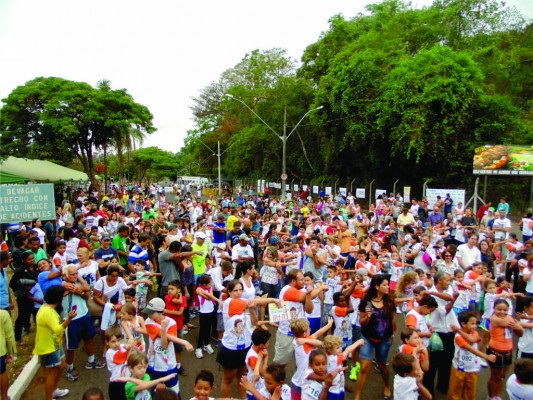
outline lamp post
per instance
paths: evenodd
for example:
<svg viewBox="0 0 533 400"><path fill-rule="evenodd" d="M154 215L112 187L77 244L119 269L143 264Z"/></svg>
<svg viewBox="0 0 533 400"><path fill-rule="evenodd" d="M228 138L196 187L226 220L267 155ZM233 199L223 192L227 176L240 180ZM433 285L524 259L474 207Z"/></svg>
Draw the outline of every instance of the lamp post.
<svg viewBox="0 0 533 400"><path fill-rule="evenodd" d="M283 129L283 133L284 134L280 135L267 123L251 108L242 100L230 94L225 94L225 96L229 98L237 101L244 105L247 109L251 112L266 126L282 141L282 177L285 177L285 179L282 178L282 201L285 201L286 197L286 190L285 186L286 174L286 143L288 139L297 128L306 116L312 112L319 110L323 108L323 106L318 107L310 110L305 113L298 122L293 128L287 136L286 132L287 128L286 117L286 108L285 106Z"/></svg>

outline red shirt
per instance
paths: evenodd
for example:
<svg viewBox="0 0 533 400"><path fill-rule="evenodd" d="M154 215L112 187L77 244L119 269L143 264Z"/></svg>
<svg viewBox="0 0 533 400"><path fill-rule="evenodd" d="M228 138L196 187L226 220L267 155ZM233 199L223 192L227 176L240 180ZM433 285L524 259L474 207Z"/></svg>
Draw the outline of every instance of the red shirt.
<svg viewBox="0 0 533 400"><path fill-rule="evenodd" d="M165 309L172 311L178 311L187 307L187 301L186 297L182 294L182 304L176 304L172 302L173 297L169 295L165 295ZM171 318L176 322L177 330L183 329L184 323L184 315L183 313L180 315L173 315L171 314L165 315Z"/></svg>

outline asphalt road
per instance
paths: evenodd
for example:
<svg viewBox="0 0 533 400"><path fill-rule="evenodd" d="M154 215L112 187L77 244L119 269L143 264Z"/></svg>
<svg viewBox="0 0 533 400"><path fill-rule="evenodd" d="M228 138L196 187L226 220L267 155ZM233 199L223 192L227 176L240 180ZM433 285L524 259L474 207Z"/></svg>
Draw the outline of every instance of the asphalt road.
<svg viewBox="0 0 533 400"><path fill-rule="evenodd" d="M104 392L107 400L107 393L109 374L106 368L98 370L88 370L83 367L87 357L83 349L79 349L76 354L75 364L80 377L77 382L69 382L64 375L60 381L59 388L69 388L70 394L64 399L81 399L85 390L91 387L100 387ZM216 361L216 353L208 356L204 351L204 359L197 359L193 353L183 353L183 365L189 375L180 377L180 389L183 400L191 399L194 395L192 388L196 374L203 369L209 369L214 373L216 388L213 397L219 397L220 383L222 379L222 371ZM44 384L46 377L46 370L41 367L29 387L23 395L22 400L39 400L44 399ZM375 400L382 399L383 387L380 375L372 369L363 393L363 399ZM487 399L487 389L486 385L489 374L489 369L483 369L480 374L478 386L478 394L477 399ZM185 337L195 348L199 329L193 329ZM289 381L295 370L295 364L294 360L287 365L286 372ZM269 349L270 359L274 356L274 346L275 328L271 328L272 338ZM102 355L102 343L100 335L96 336L96 355ZM399 344L399 334L397 332L389 357L393 356ZM397 316L398 332L403 328L403 317ZM446 396L436 391L435 400L444 400ZM353 393L347 393L346 399L353 399ZM502 393L502 400L508 400L506 393ZM354 389L355 383L348 380L350 386ZM391 367L391 380L394 375ZM195 319L190 322L195 323L199 320ZM237 395L235 389L233 395ZM216 349L213 341L212 345Z"/></svg>

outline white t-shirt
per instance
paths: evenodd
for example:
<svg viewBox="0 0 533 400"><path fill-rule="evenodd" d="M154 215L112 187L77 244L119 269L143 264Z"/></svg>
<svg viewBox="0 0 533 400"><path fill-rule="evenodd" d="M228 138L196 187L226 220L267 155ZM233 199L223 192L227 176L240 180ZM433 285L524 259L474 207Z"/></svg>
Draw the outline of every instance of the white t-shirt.
<svg viewBox="0 0 533 400"><path fill-rule="evenodd" d="M419 395L418 388L415 377L402 377L396 374L394 377L394 392L393 396L397 399L408 400L417 400Z"/></svg>
<svg viewBox="0 0 533 400"><path fill-rule="evenodd" d="M97 262L93 260L90 260L90 264L88 266L84 267L78 269L78 276L80 276L88 283L92 290L97 280L97 275L98 269L99 267ZM79 263L78 266L79 268Z"/></svg>
<svg viewBox="0 0 533 400"><path fill-rule="evenodd" d="M319 399L324 388L324 383L309 379L306 378L313 373L313 369L306 369L304 372L301 386L302 390L301 395L301 400L317 400Z"/></svg>
<svg viewBox="0 0 533 400"><path fill-rule="evenodd" d="M106 297L109 299L118 293L119 298L119 302L124 303L124 290L128 288L128 285L122 277L119 277L115 285L110 287L107 283L106 277L101 277L94 285L94 289L102 293Z"/></svg>
<svg viewBox="0 0 533 400"><path fill-rule="evenodd" d="M313 307L313 311L310 313L305 313L306 318L320 318L321 316L321 301L319 295L312 300ZM313 288L316 288L316 285L314 285Z"/></svg>
<svg viewBox="0 0 533 400"><path fill-rule="evenodd" d="M284 384L281 389L281 400L291 400L291 389L288 385ZM270 399L271 395L266 388L267 387L264 387L257 391L262 395L268 399Z"/></svg>
<svg viewBox="0 0 533 400"><path fill-rule="evenodd" d="M289 300L295 293L294 291L298 291L298 290L288 285L283 287L278 298L285 302L286 302L290 311L291 319L289 320L283 320L279 322L278 330L282 333L286 335L292 335L292 333L289 334L290 330L290 324L293 319L305 318L304 306L303 303ZM288 292L293 294L289 296ZM303 290L299 291L303 293Z"/></svg>
<svg viewBox="0 0 533 400"><path fill-rule="evenodd" d="M296 370L293 376L291 381L295 386L300 387L302 386L304 373L308 370L309 364L309 353L313 350L313 346L307 344L301 345L296 343L298 342L294 338L293 342L295 359L296 363Z"/></svg>
<svg viewBox="0 0 533 400"><path fill-rule="evenodd" d="M521 352L528 353L533 353L533 328L524 328L523 336L518 339L518 348ZM521 319L520 322L527 323L532 322L529 320L525 319Z"/></svg>
<svg viewBox="0 0 533 400"><path fill-rule="evenodd" d="M65 255L67 256L67 260L70 261L76 260L78 259L77 254L78 246L79 248L80 239L76 238L72 238L66 242L66 246Z"/></svg>
<svg viewBox="0 0 533 400"><path fill-rule="evenodd" d="M167 371L176 367L176 361L174 343L169 340L167 349L163 349L160 336L161 326L160 324L148 317L145 324L149 337L148 366L153 368L156 371ZM175 320L168 317L165 317L168 322L168 326L166 332L174 336L177 336L177 328Z"/></svg>
<svg viewBox="0 0 533 400"><path fill-rule="evenodd" d="M506 390L510 400L528 400L533 399L533 384L523 384L519 383L517 379L515 374L513 374L507 379Z"/></svg>
<svg viewBox="0 0 533 400"><path fill-rule="evenodd" d="M327 355L327 373L331 373L338 369L338 368L343 366L345 358L342 354L340 355ZM335 377L329 390L329 393L337 394L340 393L344 393L345 391L344 387L345 383L345 379L344 372L340 371Z"/></svg>
<svg viewBox="0 0 533 400"><path fill-rule="evenodd" d="M480 250L476 247L469 248L467 244L463 244L457 247L457 257L461 258L462 263L465 267L469 267L475 262L481 262L481 254Z"/></svg>
<svg viewBox="0 0 533 400"><path fill-rule="evenodd" d="M511 221L507 218L496 218L495 220L494 218L493 228L511 228ZM499 231L495 231L494 236L495 234L495 239L496 241L501 240L503 240L508 238L508 233L510 232Z"/></svg>

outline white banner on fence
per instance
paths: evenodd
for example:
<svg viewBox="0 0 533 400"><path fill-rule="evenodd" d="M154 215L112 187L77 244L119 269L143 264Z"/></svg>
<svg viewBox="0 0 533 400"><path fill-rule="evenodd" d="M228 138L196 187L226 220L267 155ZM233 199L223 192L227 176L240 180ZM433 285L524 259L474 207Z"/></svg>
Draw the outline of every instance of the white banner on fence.
<svg viewBox="0 0 533 400"><path fill-rule="evenodd" d="M356 198L360 198L362 199L366 198L366 189L364 188L356 188Z"/></svg>
<svg viewBox="0 0 533 400"><path fill-rule="evenodd" d="M325 187L325 194L327 195L331 195L332 191L332 187Z"/></svg>
<svg viewBox="0 0 533 400"><path fill-rule="evenodd" d="M306 185L302 185L302 190L305 191L307 190L308 186Z"/></svg>
<svg viewBox="0 0 533 400"><path fill-rule="evenodd" d="M268 187L272 188L281 189L281 183L271 182L269 182L268 185Z"/></svg>
<svg viewBox="0 0 533 400"><path fill-rule="evenodd" d="M404 186L403 200L405 204L410 202L410 195L411 187L409 186Z"/></svg>
<svg viewBox="0 0 533 400"><path fill-rule="evenodd" d="M347 195L347 189L345 188L341 188L343 187L339 188L339 191L341 195L342 196L346 197Z"/></svg>
<svg viewBox="0 0 533 400"><path fill-rule="evenodd" d="M376 189L375 194L375 198L376 200L379 195L383 195L381 196L385 198L387 197L387 191L383 189Z"/></svg>
<svg viewBox="0 0 533 400"><path fill-rule="evenodd" d="M313 194L319 194L319 187L317 186L313 186Z"/></svg>
<svg viewBox="0 0 533 400"><path fill-rule="evenodd" d="M296 193L299 189L299 186L296 184L295 186L294 184L294 189L293 189Z"/></svg>
<svg viewBox="0 0 533 400"><path fill-rule="evenodd" d="M426 191L426 197L428 201L429 205L429 210L433 210L432 209L437 199L437 196L441 196L441 199L444 201L448 192L453 200L453 208L455 208L460 201L465 205L465 197L466 193L464 189L431 189L427 188Z"/></svg>
<svg viewBox="0 0 533 400"><path fill-rule="evenodd" d="M290 184L286 184L285 187L286 192L290 192Z"/></svg>

